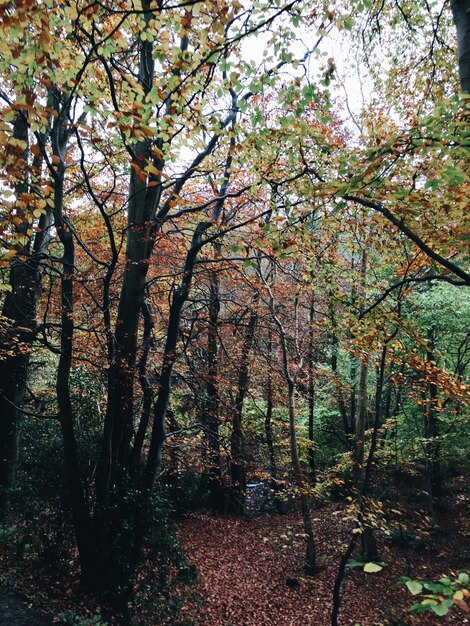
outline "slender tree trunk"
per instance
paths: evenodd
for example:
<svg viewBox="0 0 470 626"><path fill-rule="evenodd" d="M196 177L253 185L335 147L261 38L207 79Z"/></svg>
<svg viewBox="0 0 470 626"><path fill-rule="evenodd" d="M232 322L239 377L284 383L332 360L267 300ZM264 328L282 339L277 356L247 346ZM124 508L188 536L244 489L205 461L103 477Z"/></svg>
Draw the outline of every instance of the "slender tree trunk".
<svg viewBox="0 0 470 626"><path fill-rule="evenodd" d="M208 464L209 486L213 511L223 513L225 506L225 502L221 471L219 428L219 395L218 380L219 376L218 367L218 318L220 310L219 279L217 271L212 271L211 276L208 313L209 317L207 344L207 351L208 367L206 415L206 428L208 455ZM216 255L220 257L220 246L216 246Z"/></svg>
<svg viewBox="0 0 470 626"><path fill-rule="evenodd" d="M424 426L426 464L431 492L430 497L432 501L431 512L434 513L436 506L439 506L442 498L442 482L440 464L439 422L437 409L438 387L434 381L429 384L429 397L424 407ZM428 362L434 365L436 364L435 349L435 332L433 328L428 331L428 339L427 358Z"/></svg>
<svg viewBox="0 0 470 626"><path fill-rule="evenodd" d="M316 550L312 522L310 509L309 498L305 490L306 487L303 476L299 456L296 429L295 394L295 388L293 382L288 380L288 400L289 422L291 460L296 482L301 492L300 497L304 531L306 538L305 569L308 574L314 574L317 572L316 556Z"/></svg>
<svg viewBox="0 0 470 626"><path fill-rule="evenodd" d="M368 522L363 500L365 493L365 434L367 422L368 403L367 396L368 356L364 355L361 359L359 370L359 379L354 443L353 456L353 468L354 484L361 511L366 514L362 515L363 525L363 531L361 534L361 550L363 558L369 561L378 559L377 545L373 531ZM361 270L362 286L362 298L364 297L367 262L367 256L364 250L362 256Z"/></svg>
<svg viewBox="0 0 470 626"><path fill-rule="evenodd" d="M78 449L74 427L74 419L70 391L70 374L72 366L74 323L73 277L75 260L73 235L65 222L63 212L65 166L63 159L66 143L66 133L58 122L52 129L54 154L59 159L54 178L54 225L63 248L61 288L61 330L60 353L57 373L56 388L63 445L68 492L81 568L81 583L86 589L95 588L101 573L97 571L96 553L89 511L86 501L80 471Z"/></svg>
<svg viewBox="0 0 470 626"><path fill-rule="evenodd" d="M353 467L354 483L356 488L360 493L364 477L364 461L365 435L367 416L367 384L368 364L364 357L361 361L359 372L358 399L353 457L354 469Z"/></svg>
<svg viewBox="0 0 470 626"><path fill-rule="evenodd" d="M282 353L283 372L288 388L288 405L290 445L291 463L296 484L300 492L301 507L302 513L306 545L305 560L305 569L308 574L314 574L319 570L316 561L316 551L310 507L309 498L306 491L306 487L301 467L298 449L296 425L295 396L295 384L290 372L286 334L284 327L281 321L277 316L272 305L271 313L275 323L279 330ZM270 305L274 304L273 297Z"/></svg>
<svg viewBox="0 0 470 626"><path fill-rule="evenodd" d="M268 335L267 353L268 371L268 377L266 385L266 403L265 426L266 441L267 445L270 473L270 488L274 495L276 508L279 514L284 514L285 510L285 503L280 497L276 497L280 490L280 485L278 479L278 473L274 445L274 441L272 425L272 419L274 403L273 400L273 383L271 374L272 362L272 349L273 349L271 328Z"/></svg>
<svg viewBox="0 0 470 626"><path fill-rule="evenodd" d="M316 473L314 429L315 388L314 373L314 330L313 326L314 318L314 299L312 296L309 312L309 325L310 323L309 334L308 361L308 436L309 442L308 457L310 472L310 480L314 485L316 482Z"/></svg>
<svg viewBox="0 0 470 626"><path fill-rule="evenodd" d="M240 364L236 397L232 424L231 445L231 459L230 470L232 483L229 500L229 511L242 516L245 509L246 473L243 456L243 425L242 420L244 400L248 390L249 380L249 357L254 339L257 320L257 313L255 309L257 302L257 297L256 297L246 330L243 342L242 350L240 358Z"/></svg>
<svg viewBox="0 0 470 626"><path fill-rule="evenodd" d="M63 264L63 270L61 294L62 309L61 320L61 350L58 367L56 386L60 420L61 425L68 490L81 566L81 575L82 583L85 588L95 588L97 580L96 562L89 513L85 500L83 486L80 475L78 451L74 428L74 421L69 384L70 374L72 363L72 352L74 327L73 316L73 283L74 249L72 234L61 226L60 238L64 248L62 260Z"/></svg>
<svg viewBox="0 0 470 626"><path fill-rule="evenodd" d="M331 337L331 368L336 380L336 393L338 405L343 427L344 434L346 435L349 442L354 432L354 423L349 417L343 390L342 388L341 379L338 369L338 357L339 341L337 333L337 328L334 310L332 302L331 301L329 306L330 314L330 318L332 326Z"/></svg>
<svg viewBox="0 0 470 626"><path fill-rule="evenodd" d="M142 450L150 419L153 399L153 390L147 372L147 365L148 357L152 343L153 319L150 304L146 298L142 305L142 314L144 325L142 343L142 353L138 364L139 378L143 396L143 404L140 419L131 454L131 466L134 476L138 471Z"/></svg>

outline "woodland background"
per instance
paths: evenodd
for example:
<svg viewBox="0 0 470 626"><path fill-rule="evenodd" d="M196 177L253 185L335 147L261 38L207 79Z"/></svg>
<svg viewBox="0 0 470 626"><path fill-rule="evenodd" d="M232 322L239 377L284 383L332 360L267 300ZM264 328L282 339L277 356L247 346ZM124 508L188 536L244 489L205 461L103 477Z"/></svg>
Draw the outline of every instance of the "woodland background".
<svg viewBox="0 0 470 626"><path fill-rule="evenodd" d="M469 361L468 178L470 63L470 1L425 0L305 2L299 1L149 0L1 0L0 5L0 306L0 581L5 592L19 594L59 624L348 624L357 625L460 624L469 619L468 549L469 391L466 381Z"/></svg>

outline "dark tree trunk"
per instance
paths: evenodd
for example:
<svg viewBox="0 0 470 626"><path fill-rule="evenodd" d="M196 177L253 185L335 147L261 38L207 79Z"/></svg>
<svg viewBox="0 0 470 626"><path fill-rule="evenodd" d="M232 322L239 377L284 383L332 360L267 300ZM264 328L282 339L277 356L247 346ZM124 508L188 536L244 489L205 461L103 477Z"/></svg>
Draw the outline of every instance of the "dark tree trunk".
<svg viewBox="0 0 470 626"><path fill-rule="evenodd" d="M433 514L435 511L435 507L440 505L442 497L442 483L440 463L440 443L439 438L440 432L437 408L438 390L438 386L434 381L429 384L429 397L425 405L424 426L426 465L430 487L432 504L429 511ZM429 329L428 336L427 361L435 366L436 365L435 348L435 334L434 329Z"/></svg>
<svg viewBox="0 0 470 626"><path fill-rule="evenodd" d="M305 569L308 574L315 574L318 570L316 559L316 549L311 516L309 498L303 474L299 456L296 426L295 393L295 384L290 372L286 332L282 323L276 314L273 306L274 300L271 292L271 314L279 332L282 351L282 362L284 377L287 384L288 392L288 406L290 447L291 463L296 485L300 493L300 498L305 538Z"/></svg>
<svg viewBox="0 0 470 626"><path fill-rule="evenodd" d="M369 561L378 559L378 555L377 546L373 530L367 519L367 514L364 504L364 499L366 487L365 448L365 434L367 422L368 403L367 392L368 362L365 354L360 361L357 404L356 421L353 455L353 468L354 484L361 511L362 523L363 530L361 534L361 555L365 560ZM361 271L362 291L361 296L363 300L365 294L365 290L367 263L367 255L364 250L362 254ZM376 416L378 419L378 412Z"/></svg>
<svg viewBox="0 0 470 626"><path fill-rule="evenodd" d="M316 556L316 550L310 508L309 498L305 490L305 486L299 457L296 430L295 399L295 388L292 381L288 381L288 401L291 460L296 482L301 492L300 497L303 522L306 543L305 562L305 569L308 574L315 574L317 571Z"/></svg>
<svg viewBox="0 0 470 626"><path fill-rule="evenodd" d="M342 388L340 375L338 371L338 354L339 342L336 330L336 323L332 306L330 306L330 315L333 328L331 335L331 369L336 379L336 391L338 406L342 422L344 432L349 443L351 438L354 433L354 423L350 417L349 417L343 390Z"/></svg>
<svg viewBox="0 0 470 626"><path fill-rule="evenodd" d="M225 501L221 470L219 427L219 396L218 379L219 375L218 366L218 318L220 310L219 277L217 271L212 271L210 280L209 303L208 311L209 317L207 344L208 375L206 388L207 396L205 411L205 422L207 445L208 476L212 507L215 512L223 513L225 508ZM220 246L216 245L216 255L220 257Z"/></svg>
<svg viewBox="0 0 470 626"><path fill-rule="evenodd" d="M65 166L63 159L66 142L66 133L59 123L52 128L52 134L54 153L59 160L54 177L54 224L63 248L61 288L61 329L60 352L56 383L56 389L63 445L68 492L81 568L81 580L84 588L93 588L97 583L96 553L91 526L90 514L85 498L80 472L78 449L74 427L74 419L69 384L72 364L74 323L73 277L75 260L73 236L64 219L63 210Z"/></svg>
<svg viewBox="0 0 470 626"><path fill-rule="evenodd" d="M38 231L35 235L33 245L27 231L30 225L27 219L17 227L18 233L27 239L27 243L18 247L16 256L12 262L9 279L10 291L6 294L2 315L9 325L0 341L0 517L5 514L10 492L14 482L14 478L19 455L19 428L21 413L26 395L31 346L36 334L36 307L41 281L41 270L39 255L46 252L52 215L48 212L40 216ZM14 138L24 142L26 146L18 163L22 165L23 177L15 186L15 194L18 200L30 189L27 177L29 152L28 145L28 129L27 118L19 111L14 122L13 134ZM32 171L39 174L41 157L37 156L33 161ZM23 209L17 209L18 216L22 213Z"/></svg>
<svg viewBox="0 0 470 626"><path fill-rule="evenodd" d="M0 379L1 390L0 399L0 516L4 514L13 482L18 459L18 430L21 413L17 410L22 408L26 391L27 374L29 362L29 352L34 332L35 304L35 289L34 271L28 264L15 258L12 263L10 274L11 291L7 294L2 314L12 326L4 330L5 336L1 344ZM28 161L28 129L26 117L19 111L14 119L13 137L26 145L20 157L26 173ZM28 190L28 182L26 176L15 184L15 194L18 199ZM29 253L26 246L16 252L21 255Z"/></svg>
<svg viewBox="0 0 470 626"><path fill-rule="evenodd" d="M254 308L251 313L244 337L240 361L237 390L232 424L231 445L231 462L230 466L231 480L232 484L229 496L229 511L239 515L243 515L245 508L246 473L243 455L243 427L242 420L244 399L248 390L249 380L249 357L254 339L257 320L257 313ZM257 300L256 298L253 306L256 306Z"/></svg>
<svg viewBox="0 0 470 626"><path fill-rule="evenodd" d="M313 327L314 317L314 300L312 296L309 312L309 321L310 325L309 332L308 363L308 437L309 441L308 458L310 473L310 480L314 485L316 482L316 473L314 429L315 388L314 371L314 331Z"/></svg>
<svg viewBox="0 0 470 626"><path fill-rule="evenodd" d="M143 396L143 404L138 428L135 437L134 443L131 454L131 468L134 475L138 473L142 450L150 419L153 397L153 390L147 372L147 364L149 352L152 344L153 319L152 312L149 302L145 299L142 305L142 314L144 325L142 344L142 352L138 363L139 379Z"/></svg>
<svg viewBox="0 0 470 626"><path fill-rule="evenodd" d="M62 436L69 497L70 501L81 567L82 582L85 588L93 587L96 579L96 562L89 513L85 500L83 487L80 476L78 450L74 428L74 420L70 395L69 382L71 368L74 325L73 316L73 283L74 249L72 234L61 226L60 238L64 249L62 260L63 264L63 271L61 293L61 349L58 367L56 387Z"/></svg>
<svg viewBox="0 0 470 626"><path fill-rule="evenodd" d="M153 242L151 224L161 196L160 177L154 180L152 186L148 186L146 177L141 174L150 161L160 172L163 168L163 162L152 155L149 141L140 141L134 147L135 158L131 169L128 208L128 224L125 266L114 333L109 349L113 357L108 374L108 397L101 451L97 475L97 495L100 506L104 509L109 505L110 490L123 481L131 461L130 446L134 431L134 383L136 371L138 326L141 310L144 304L146 279L148 264ZM138 81L145 93L149 92L153 84L154 73L153 44L148 41L140 40ZM150 10L143 18L147 25L151 17ZM149 9L150 3L146 0L142 3L143 9Z"/></svg>
<svg viewBox="0 0 470 626"><path fill-rule="evenodd" d="M470 95L470 0L451 0L451 6L455 25L457 30L458 48L458 58L459 70L461 89L464 94Z"/></svg>
<svg viewBox="0 0 470 626"><path fill-rule="evenodd" d="M267 349L268 373L268 377L266 385L266 403L265 426L266 441L267 445L270 473L270 487L275 497L276 508L279 514L285 514L285 506L284 502L280 497L276 497L280 490L280 485L278 479L278 473L274 445L274 441L272 425L273 404L273 383L271 374L272 360L272 348L273 350L271 330L269 330Z"/></svg>

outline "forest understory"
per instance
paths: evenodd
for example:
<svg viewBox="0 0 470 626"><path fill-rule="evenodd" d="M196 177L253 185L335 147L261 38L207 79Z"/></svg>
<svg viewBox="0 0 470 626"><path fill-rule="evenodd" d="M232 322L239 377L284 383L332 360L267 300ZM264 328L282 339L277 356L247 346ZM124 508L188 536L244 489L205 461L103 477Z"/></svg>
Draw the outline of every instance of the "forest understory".
<svg viewBox="0 0 470 626"><path fill-rule="evenodd" d="M301 516L297 511L283 515L265 514L250 519L237 516L219 516L203 511L181 516L175 524L177 538L188 563L183 568L172 567L164 592L148 594L136 624L190 626L329 626L333 585L338 572L338 563L349 541L351 529L343 503L335 502L312 507L312 515L321 571L312 576L306 575L302 566L304 547ZM348 568L342 589L340 626L462 626L470 622L470 615L454 605L446 616L438 617L430 611L417 615L408 611L416 599L400 581L404 577L429 581L468 570L470 559L470 489L463 477L457 477L448 486L449 497L444 510L440 511L432 528L415 498L385 503L384 510L391 531L389 536L382 535L379 547L383 569L375 573L364 573L361 568ZM10 623L16 626L41 626L45 623L103 626L116 620L102 621L108 609L91 596L85 597L79 588L78 568L73 576L47 567L39 560L13 558L3 546L0 556L0 580L10 596L21 600L38 615L38 622L24 615Z"/></svg>

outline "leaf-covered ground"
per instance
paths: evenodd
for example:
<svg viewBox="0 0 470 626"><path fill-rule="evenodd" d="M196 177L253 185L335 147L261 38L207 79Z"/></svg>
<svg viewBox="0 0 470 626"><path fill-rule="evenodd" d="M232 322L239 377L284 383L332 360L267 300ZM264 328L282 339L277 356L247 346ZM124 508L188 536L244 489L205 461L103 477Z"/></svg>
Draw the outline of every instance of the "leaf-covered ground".
<svg viewBox="0 0 470 626"><path fill-rule="evenodd" d="M236 518L217 518L206 515L191 515L180 525L179 536L189 560L197 565L198 573L197 591L200 595L198 603L187 602L182 612L202 626L328 626L330 622L331 596L341 550L347 537L347 526L338 507L328 506L314 512L314 523L318 541L318 550L323 568L315 577L305 576L302 570L303 541L301 520L298 515L260 517L250 521ZM465 569L464 555L457 545L463 538L454 528L444 533L445 539L436 546L416 549L382 545L382 558L387 565L380 573L368 574L359 569L349 570L343 588L343 599L340 621L341 626L423 625L462 626L470 621L469 616L454 607L444 619L429 614L412 617L405 611L416 599L401 585L395 585L401 576L431 580L453 570ZM294 589L289 586L294 580L299 584Z"/></svg>
<svg viewBox="0 0 470 626"><path fill-rule="evenodd" d="M179 609L173 616L162 618L158 608L163 598L147 597L146 620L138 623L149 626L329 626L332 590L339 559L349 536L350 529L341 504L328 504L312 512L322 570L314 577L304 575L302 568L303 544L301 517L296 512L284 516L268 515L249 520L232 517L216 517L209 514L191 514L178 522L177 533L189 563L198 567L195 583L172 588ZM419 531L422 519L412 502L406 510L391 512L399 521L413 539L402 543L380 540L381 557L386 565L381 572L368 574L359 569L349 569L344 584L340 626L464 626L470 623L470 616L455 606L444 619L430 613L412 617L406 610L416 600L398 580L403 576L430 581L464 570L468 571L470 566L470 518L468 514L469 495L455 499L450 509L439 517L440 532L431 539ZM46 568L36 561L16 560L0 549L0 581L9 592L24 600L56 624L79 624L81 619L98 619L97 614L103 607L90 597L84 597L80 592L77 571L72 575Z"/></svg>

